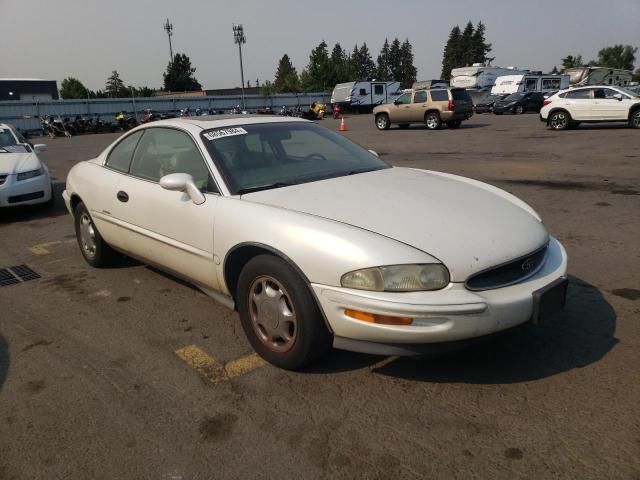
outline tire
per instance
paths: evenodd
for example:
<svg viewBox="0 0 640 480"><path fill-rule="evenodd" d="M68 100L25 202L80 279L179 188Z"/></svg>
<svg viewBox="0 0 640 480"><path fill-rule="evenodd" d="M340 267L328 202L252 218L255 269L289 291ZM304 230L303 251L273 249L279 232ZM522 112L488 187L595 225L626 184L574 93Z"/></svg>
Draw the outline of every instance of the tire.
<svg viewBox="0 0 640 480"><path fill-rule="evenodd" d="M430 112L426 113L424 122L426 127L431 130L435 130L439 128L441 125L441 120L438 112Z"/></svg>
<svg viewBox="0 0 640 480"><path fill-rule="evenodd" d="M332 336L325 324L319 308L306 283L293 267L279 257L265 254L252 258L241 271L238 281L236 298L240 319L245 333L254 350L266 361L278 367L289 370L298 370L308 365L329 351L332 345Z"/></svg>
<svg viewBox="0 0 640 480"><path fill-rule="evenodd" d="M452 129L458 128L461 125L462 121L460 120L454 120L447 122L447 126Z"/></svg>
<svg viewBox="0 0 640 480"><path fill-rule="evenodd" d="M630 127L633 128L640 129L640 108L638 108L630 114L629 123Z"/></svg>
<svg viewBox="0 0 640 480"><path fill-rule="evenodd" d="M375 120L376 127L380 130L388 130L390 127L390 123L388 115L384 113L383 113L376 115Z"/></svg>
<svg viewBox="0 0 640 480"><path fill-rule="evenodd" d="M403 123L398 125L400 129L405 129L409 128L410 124L407 123Z"/></svg>
<svg viewBox="0 0 640 480"><path fill-rule="evenodd" d="M514 113L519 115L524 113L525 111L524 105L518 104L514 107Z"/></svg>
<svg viewBox="0 0 640 480"><path fill-rule="evenodd" d="M550 115L548 120L548 124L551 129L559 131L568 129L572 121L570 116L568 112L564 110L557 110Z"/></svg>
<svg viewBox="0 0 640 480"><path fill-rule="evenodd" d="M117 256L116 252L104 241L94 224L88 210L81 201L76 207L74 211L74 221L76 234L76 238L82 254L87 263L93 267L100 268L109 266L115 263Z"/></svg>

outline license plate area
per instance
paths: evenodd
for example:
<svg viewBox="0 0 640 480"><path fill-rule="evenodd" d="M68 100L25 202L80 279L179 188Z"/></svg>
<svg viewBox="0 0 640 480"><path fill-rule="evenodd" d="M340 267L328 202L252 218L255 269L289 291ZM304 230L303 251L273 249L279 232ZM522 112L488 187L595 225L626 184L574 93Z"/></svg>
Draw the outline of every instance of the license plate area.
<svg viewBox="0 0 640 480"><path fill-rule="evenodd" d="M542 319L546 318L565 306L568 281L566 277L562 277L549 284L533 292L533 308L532 321L535 325Z"/></svg>

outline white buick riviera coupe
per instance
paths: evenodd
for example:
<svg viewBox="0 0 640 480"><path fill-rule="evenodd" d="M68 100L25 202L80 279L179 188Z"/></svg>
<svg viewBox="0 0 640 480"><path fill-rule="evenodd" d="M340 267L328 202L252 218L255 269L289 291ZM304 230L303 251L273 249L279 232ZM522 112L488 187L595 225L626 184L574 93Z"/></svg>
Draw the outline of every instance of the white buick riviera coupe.
<svg viewBox="0 0 640 480"><path fill-rule="evenodd" d="M141 126L125 134L94 159L77 164L70 172L63 197L74 220L80 250L90 266L103 267L117 259L116 250L186 280L237 312L251 345L265 360L285 369L299 369L333 348L387 355L418 355L438 344L477 338L543 317L565 304L567 257L563 246L547 232L536 212L523 201L491 185L450 174L389 166L374 153L313 122L293 118L235 115L164 120Z"/></svg>

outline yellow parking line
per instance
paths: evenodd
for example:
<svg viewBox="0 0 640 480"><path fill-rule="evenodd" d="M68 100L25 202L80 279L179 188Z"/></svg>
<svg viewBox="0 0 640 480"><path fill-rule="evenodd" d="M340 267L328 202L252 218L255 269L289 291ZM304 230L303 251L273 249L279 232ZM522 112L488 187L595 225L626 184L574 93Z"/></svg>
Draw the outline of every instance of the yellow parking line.
<svg viewBox="0 0 640 480"><path fill-rule="evenodd" d="M45 255L50 254L50 251L46 248L55 245L61 244L63 242L59 241L54 241L50 242L42 243L28 248L33 253L37 255Z"/></svg>
<svg viewBox="0 0 640 480"><path fill-rule="evenodd" d="M230 379L250 372L265 365L266 363L258 354L253 353L229 362L225 366L224 368L228 378Z"/></svg>
<svg viewBox="0 0 640 480"><path fill-rule="evenodd" d="M224 365L220 364L217 360L206 353L195 345L191 345L177 350L174 352L186 363L197 371L204 379L216 384L248 373L266 364L258 355L254 353L231 361Z"/></svg>

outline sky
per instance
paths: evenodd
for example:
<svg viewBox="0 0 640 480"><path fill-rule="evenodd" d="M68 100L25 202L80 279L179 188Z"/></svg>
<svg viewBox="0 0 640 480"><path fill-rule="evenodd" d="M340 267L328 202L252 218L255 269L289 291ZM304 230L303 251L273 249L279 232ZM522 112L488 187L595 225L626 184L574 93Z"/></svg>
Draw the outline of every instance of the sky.
<svg viewBox="0 0 640 480"><path fill-rule="evenodd" d="M385 38L408 38L412 45L419 79L439 78L444 45L452 27L457 24L463 28L468 20L485 23L487 41L493 44L494 65L548 71L568 54L581 54L585 61L596 59L599 48L616 44L628 44L638 47L636 67L640 66L640 0L619 0L607 2L600 0L459 0L455 1L403 0L383 2L379 0L234 0L0 0L0 78L42 78L60 81L69 76L77 78L92 90L102 89L112 70L117 70L127 85L160 87L170 56L167 36L162 26L168 17L174 26L173 52L187 54L196 68L195 78L207 89L235 87L240 84L238 49L233 40L232 23L243 23L247 41L243 48L245 80L273 80L278 61L286 52L299 72L307 65L311 50L324 39L331 49L337 41L347 50L366 42L375 61Z"/></svg>

